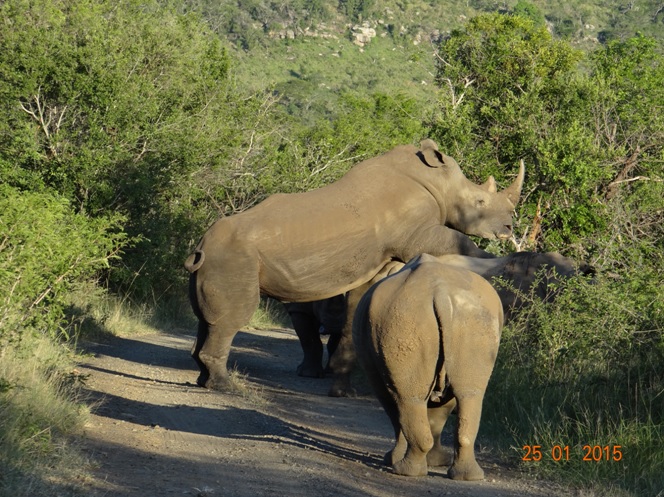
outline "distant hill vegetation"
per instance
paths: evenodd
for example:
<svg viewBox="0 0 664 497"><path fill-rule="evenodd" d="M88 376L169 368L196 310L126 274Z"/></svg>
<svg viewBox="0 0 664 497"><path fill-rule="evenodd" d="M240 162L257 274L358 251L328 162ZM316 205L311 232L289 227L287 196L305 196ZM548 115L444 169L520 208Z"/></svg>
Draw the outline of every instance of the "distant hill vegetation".
<svg viewBox="0 0 664 497"><path fill-rule="evenodd" d="M221 2L217 0L184 0L181 9L200 13L215 31L230 42L236 59L234 67L237 83L245 88L259 90L271 85L292 114L306 121L336 112L339 92L404 94L424 103L433 99L431 88L435 72L435 43L463 25L469 18L487 12L516 13L545 25L555 37L564 39L583 49L592 49L613 39L625 39L639 33L664 40L664 4L659 0L626 1L622 0L566 2L559 0L445 0L241 0Z"/></svg>

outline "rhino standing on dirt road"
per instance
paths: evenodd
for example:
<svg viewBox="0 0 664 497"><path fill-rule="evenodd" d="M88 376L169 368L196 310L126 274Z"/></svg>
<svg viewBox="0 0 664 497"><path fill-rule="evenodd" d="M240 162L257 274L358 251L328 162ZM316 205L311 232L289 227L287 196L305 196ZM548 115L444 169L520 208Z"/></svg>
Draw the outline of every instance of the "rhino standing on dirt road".
<svg viewBox="0 0 664 497"><path fill-rule="evenodd" d="M481 186L468 181L454 159L439 152L435 143L427 138L420 147L400 146L385 154L358 164L337 181L317 190L293 194L276 194L243 213L219 219L205 234L195 250L184 263L190 274L190 298L194 312L199 320L198 335L192 353L201 371L197 383L208 388L223 389L228 385L227 361L232 341L238 330L247 324L258 304L261 293L283 301L299 302L325 299L346 292L367 282L390 260L407 261L421 253L470 255L478 257L493 257L480 249L464 234L490 238L508 239L512 233L512 213L519 198L524 176L523 161L514 183L499 193L492 177Z"/></svg>
<svg viewBox="0 0 664 497"><path fill-rule="evenodd" d="M394 427L396 444L385 458L397 474L412 476L426 476L429 466L452 465L448 471L450 478L464 480L479 480L485 476L475 458L474 445L480 422L483 398L497 356L503 322L502 304L497 293L487 280L473 272L441 263L437 258L424 254L411 261L400 271L375 284L361 297L353 323L353 336L359 359L376 394ZM457 421L454 459L446 453L440 443L441 434L448 415L457 406Z"/></svg>

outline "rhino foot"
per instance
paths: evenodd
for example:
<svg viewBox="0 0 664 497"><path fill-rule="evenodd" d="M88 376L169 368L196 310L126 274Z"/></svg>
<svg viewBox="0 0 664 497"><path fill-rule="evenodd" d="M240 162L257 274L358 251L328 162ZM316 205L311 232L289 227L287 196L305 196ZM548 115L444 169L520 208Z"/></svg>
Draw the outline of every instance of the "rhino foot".
<svg viewBox="0 0 664 497"><path fill-rule="evenodd" d="M350 374L339 374L335 379L328 393L328 396L333 397L346 397L350 395L356 393L351 389L350 378Z"/></svg>
<svg viewBox="0 0 664 497"><path fill-rule="evenodd" d="M449 468L448 473L449 477L454 480L475 481L484 479L484 473L475 460L465 463L459 464L456 462Z"/></svg>
<svg viewBox="0 0 664 497"><path fill-rule="evenodd" d="M393 469L396 474L407 476L426 476L428 472L427 462L425 457L409 458L405 458L393 464Z"/></svg>
<svg viewBox="0 0 664 497"><path fill-rule="evenodd" d="M225 376L213 378L208 375L201 374L196 382L200 386L210 390L223 391L228 391L232 389L232 385L229 377Z"/></svg>
<svg viewBox="0 0 664 497"><path fill-rule="evenodd" d="M315 366L306 365L303 363L298 366L296 371L298 376L304 377L317 378L324 378L325 372L321 365Z"/></svg>

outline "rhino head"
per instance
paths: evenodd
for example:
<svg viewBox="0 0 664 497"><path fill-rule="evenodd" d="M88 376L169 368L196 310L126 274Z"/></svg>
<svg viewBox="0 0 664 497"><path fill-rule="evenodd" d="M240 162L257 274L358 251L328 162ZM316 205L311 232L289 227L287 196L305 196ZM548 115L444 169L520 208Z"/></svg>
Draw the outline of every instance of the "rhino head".
<svg viewBox="0 0 664 497"><path fill-rule="evenodd" d="M446 212L446 225L466 234L489 239L509 239L512 235L512 215L520 196L525 174L525 169L523 159L520 163L519 173L513 183L502 191L498 192L494 178L490 177L484 184L478 185L467 179L454 159L438 151L437 145L432 140L428 139L421 142L420 158L431 168L440 168L444 171L439 189L445 194L440 196Z"/></svg>

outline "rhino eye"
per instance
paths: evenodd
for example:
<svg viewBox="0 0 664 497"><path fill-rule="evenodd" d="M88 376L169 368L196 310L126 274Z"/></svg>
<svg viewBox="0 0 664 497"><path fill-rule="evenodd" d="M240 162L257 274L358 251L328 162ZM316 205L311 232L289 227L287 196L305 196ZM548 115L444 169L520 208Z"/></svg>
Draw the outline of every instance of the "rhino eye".
<svg viewBox="0 0 664 497"><path fill-rule="evenodd" d="M487 204L486 203L485 199L478 199L477 203L478 207L483 207Z"/></svg>

